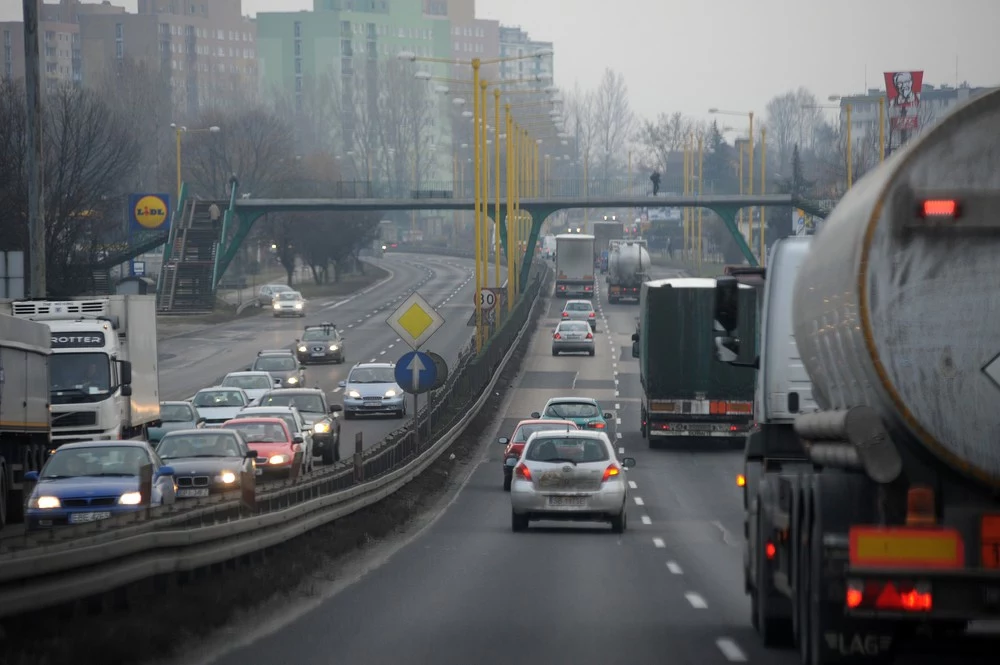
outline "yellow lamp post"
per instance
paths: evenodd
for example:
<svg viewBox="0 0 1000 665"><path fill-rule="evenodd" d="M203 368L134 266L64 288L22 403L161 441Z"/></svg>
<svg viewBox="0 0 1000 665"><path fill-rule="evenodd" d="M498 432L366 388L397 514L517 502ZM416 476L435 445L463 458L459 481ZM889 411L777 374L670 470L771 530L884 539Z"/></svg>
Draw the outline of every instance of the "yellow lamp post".
<svg viewBox="0 0 1000 665"><path fill-rule="evenodd" d="M175 130L176 160L176 179L178 203L181 194L182 182L182 134L189 133L216 133L222 131L219 126L212 126L205 128L191 129L184 126L171 123L170 127Z"/></svg>
<svg viewBox="0 0 1000 665"><path fill-rule="evenodd" d="M759 216L760 218L760 227L759 231L760 241L760 252L759 263L763 268L766 264L766 233L765 206L760 206ZM766 137L767 135L766 128L761 128L761 195L766 194L766 156L767 148Z"/></svg>

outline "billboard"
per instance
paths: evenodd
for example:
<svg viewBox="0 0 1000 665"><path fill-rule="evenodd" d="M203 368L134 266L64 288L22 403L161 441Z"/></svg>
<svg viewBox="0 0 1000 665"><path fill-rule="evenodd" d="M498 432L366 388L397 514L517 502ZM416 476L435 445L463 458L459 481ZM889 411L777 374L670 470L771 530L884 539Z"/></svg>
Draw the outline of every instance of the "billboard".
<svg viewBox="0 0 1000 665"><path fill-rule="evenodd" d="M920 101L922 90L923 71L898 71L884 73L886 88L888 114L892 130L905 131L919 130L919 119Z"/></svg>
<svg viewBox="0 0 1000 665"><path fill-rule="evenodd" d="M169 229L170 217L170 200L168 195L151 193L138 193L129 195L129 204L130 218L129 231L149 231L158 230L165 231Z"/></svg>

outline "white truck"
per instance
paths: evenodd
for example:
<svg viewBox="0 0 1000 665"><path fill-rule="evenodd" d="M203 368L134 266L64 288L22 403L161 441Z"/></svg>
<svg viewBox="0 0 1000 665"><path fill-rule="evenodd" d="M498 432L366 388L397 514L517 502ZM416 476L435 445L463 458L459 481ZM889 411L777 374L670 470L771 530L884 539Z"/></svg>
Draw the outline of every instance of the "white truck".
<svg viewBox="0 0 1000 665"><path fill-rule="evenodd" d="M627 299L639 302L641 285L646 281L646 276L651 264L645 240L641 239L624 240L618 239L609 241L608 272L608 295L609 303L614 304Z"/></svg>
<svg viewBox="0 0 1000 665"><path fill-rule="evenodd" d="M594 278L595 266L594 251L595 237L591 235L573 233L556 235L556 273L555 294L559 297L575 297L592 298L594 294L595 282Z"/></svg>
<svg viewBox="0 0 1000 665"><path fill-rule="evenodd" d="M50 335L46 326L0 314L0 528L11 522L19 521L23 512L23 477L26 472L40 470L46 458L50 445L49 381Z"/></svg>
<svg viewBox="0 0 1000 665"><path fill-rule="evenodd" d="M748 437L742 481L746 514L746 588L751 597L752 623L767 646L797 645L807 665L891 662L896 653L939 647L947 649L936 662L960 662L957 649L975 640L961 640L970 622L1000 618L1000 289L1000 223L1000 91L980 95L924 131L847 191L814 239L778 244L767 266L762 356L758 361L757 414L763 411L770 430ZM741 346L733 331L739 314L738 275L717 281L715 319L723 334L716 338L717 358L728 362ZM996 659L996 641L981 646ZM785 380L773 381L768 373L785 373Z"/></svg>
<svg viewBox="0 0 1000 665"><path fill-rule="evenodd" d="M147 429L160 424L157 354L155 295L112 295L98 298L84 297L61 301L16 301L7 303L13 316L45 324L51 332L51 369L50 388L52 420L52 441L54 445L82 440L115 440L145 437Z"/></svg>

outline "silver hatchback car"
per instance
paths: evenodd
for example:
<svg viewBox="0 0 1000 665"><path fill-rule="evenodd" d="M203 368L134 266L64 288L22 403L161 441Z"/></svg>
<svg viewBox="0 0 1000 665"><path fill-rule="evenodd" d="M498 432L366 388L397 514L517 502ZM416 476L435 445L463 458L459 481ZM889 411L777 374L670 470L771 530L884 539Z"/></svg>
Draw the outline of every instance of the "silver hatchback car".
<svg viewBox="0 0 1000 665"><path fill-rule="evenodd" d="M584 321L561 321L553 332L552 347L552 355L556 356L564 352L584 352L591 356L595 355L594 335L589 326Z"/></svg>
<svg viewBox="0 0 1000 665"><path fill-rule="evenodd" d="M566 303L562 312L562 321L584 321L588 323L592 330L596 332L597 326L596 313L592 303L588 300L569 300Z"/></svg>
<svg viewBox="0 0 1000 665"><path fill-rule="evenodd" d="M275 294L272 302L273 317L289 316L306 317L306 302L300 293L293 291L288 291Z"/></svg>
<svg viewBox="0 0 1000 665"><path fill-rule="evenodd" d="M619 462L609 439L604 433L579 430L538 431L530 436L514 470L511 488L512 530L516 532L526 530L532 520L609 521L614 532L623 533L627 526L626 506L628 489L624 471L636 465L634 458L626 457Z"/></svg>

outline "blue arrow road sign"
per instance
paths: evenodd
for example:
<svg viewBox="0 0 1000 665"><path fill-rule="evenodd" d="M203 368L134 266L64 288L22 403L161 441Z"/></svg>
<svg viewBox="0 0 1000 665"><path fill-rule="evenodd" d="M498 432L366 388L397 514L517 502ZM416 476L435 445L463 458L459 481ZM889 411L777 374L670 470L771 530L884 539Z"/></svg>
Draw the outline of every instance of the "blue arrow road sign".
<svg viewBox="0 0 1000 665"><path fill-rule="evenodd" d="M417 351L412 351L403 355L397 362L395 368L395 379L398 385L408 393L417 394L433 389L437 376L436 365L431 357L425 353Z"/></svg>

